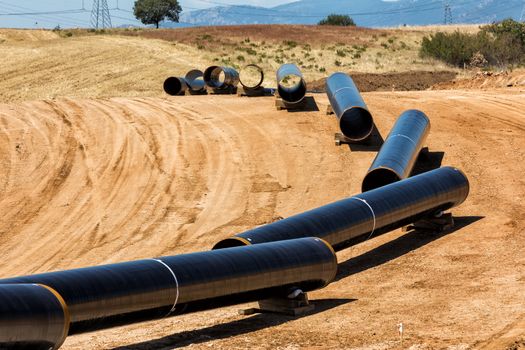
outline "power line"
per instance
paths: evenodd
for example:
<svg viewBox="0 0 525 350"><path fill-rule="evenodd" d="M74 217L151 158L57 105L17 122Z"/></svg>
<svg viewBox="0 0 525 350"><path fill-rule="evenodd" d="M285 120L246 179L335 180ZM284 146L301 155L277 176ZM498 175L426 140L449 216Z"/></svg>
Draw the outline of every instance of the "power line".
<svg viewBox="0 0 525 350"><path fill-rule="evenodd" d="M85 27L89 23L80 19L76 19L72 17L63 17L55 13L72 14L82 13L82 9L77 9L54 11L36 11L36 10L20 6L14 5L1 1L0 2L0 10L7 12L0 15L9 16L20 16L37 21L51 23L55 24L60 23L64 23L72 26L73 27Z"/></svg>

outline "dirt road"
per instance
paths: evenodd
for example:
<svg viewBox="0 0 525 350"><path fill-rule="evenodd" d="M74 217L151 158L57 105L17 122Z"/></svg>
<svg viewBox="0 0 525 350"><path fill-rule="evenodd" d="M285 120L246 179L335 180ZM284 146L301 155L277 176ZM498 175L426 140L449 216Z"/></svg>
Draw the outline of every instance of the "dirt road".
<svg viewBox="0 0 525 350"><path fill-rule="evenodd" d="M348 146L334 147L335 118L324 114L327 103L325 95L314 95L319 111L290 113L275 111L272 98L241 98L225 96L206 96L159 98L63 99L0 105L0 251L0 277L210 249L220 238L358 193L361 181L376 152L372 149L350 150ZM434 159L463 169L472 181L470 199L454 211L459 227L448 234L424 236L396 231L341 252L338 281L311 296L318 308L312 315L295 319L273 315L237 316L237 306L68 338L63 349L169 349L181 347L203 348L298 349L344 348L367 349L466 349L500 344L495 348L505 348L525 337L524 330L511 332L513 325L521 325L525 316L525 212L523 204L525 197L525 92L516 89L495 91L441 91L364 93L384 138L400 113L407 108L420 108L430 116L433 126L427 143ZM400 344L396 325L402 321L405 326L404 344Z"/></svg>

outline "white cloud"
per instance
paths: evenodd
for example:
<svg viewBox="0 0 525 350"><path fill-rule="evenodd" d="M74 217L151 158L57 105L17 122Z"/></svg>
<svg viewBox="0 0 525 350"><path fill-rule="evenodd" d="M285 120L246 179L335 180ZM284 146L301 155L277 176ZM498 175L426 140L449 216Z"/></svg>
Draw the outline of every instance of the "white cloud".
<svg viewBox="0 0 525 350"><path fill-rule="evenodd" d="M181 0L180 2L183 8L186 6L194 8L206 8L224 5L248 5L268 7L278 6L279 5L296 1L298 0L208 0L203 1L199 0Z"/></svg>

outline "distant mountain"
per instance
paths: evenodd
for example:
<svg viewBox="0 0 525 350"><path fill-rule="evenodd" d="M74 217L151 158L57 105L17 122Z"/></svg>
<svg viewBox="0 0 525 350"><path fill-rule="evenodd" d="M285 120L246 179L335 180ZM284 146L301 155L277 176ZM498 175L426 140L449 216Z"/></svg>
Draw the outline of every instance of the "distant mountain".
<svg viewBox="0 0 525 350"><path fill-rule="evenodd" d="M271 8L267 8L251 6L221 6L203 10L199 10L183 13L180 21L197 25L224 25L247 24L314 24L331 13L349 14L359 26L375 27L396 26L405 24L410 25L425 25L442 24L444 20L443 0L401 0L395 1L373 0L302 0ZM519 19L523 5L523 0L459 0L451 1L452 19L453 23L487 23L508 18Z"/></svg>

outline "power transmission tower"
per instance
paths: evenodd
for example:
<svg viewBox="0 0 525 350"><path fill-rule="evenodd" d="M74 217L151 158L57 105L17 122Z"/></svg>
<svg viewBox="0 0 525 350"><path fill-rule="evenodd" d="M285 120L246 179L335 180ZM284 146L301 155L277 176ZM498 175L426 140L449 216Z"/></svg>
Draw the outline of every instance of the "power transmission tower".
<svg viewBox="0 0 525 350"><path fill-rule="evenodd" d="M91 18L91 23L93 28L98 29L102 28L103 29L112 27L108 4L107 5L107 0L93 0L93 4Z"/></svg>
<svg viewBox="0 0 525 350"><path fill-rule="evenodd" d="M523 1L523 5L522 10L520 18L520 22L525 22L525 0Z"/></svg>
<svg viewBox="0 0 525 350"><path fill-rule="evenodd" d="M453 23L452 22L452 9L449 1L448 0L444 0L446 1L443 1L444 7L444 23L445 25Z"/></svg>

